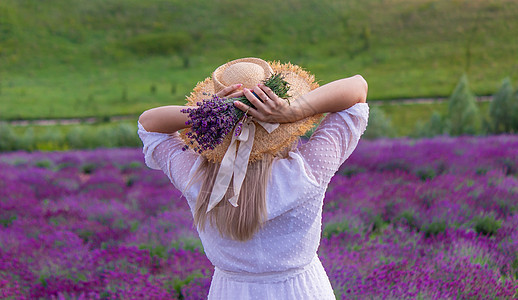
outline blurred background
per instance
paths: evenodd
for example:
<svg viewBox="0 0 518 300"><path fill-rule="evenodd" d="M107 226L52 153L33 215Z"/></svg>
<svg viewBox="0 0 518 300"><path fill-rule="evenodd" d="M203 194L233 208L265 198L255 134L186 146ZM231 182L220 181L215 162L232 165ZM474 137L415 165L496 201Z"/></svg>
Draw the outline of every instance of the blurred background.
<svg viewBox="0 0 518 300"><path fill-rule="evenodd" d="M518 0L192 0L0 0L0 216L0 299L142 299L206 299L214 268L205 256L186 201L163 173L146 167L137 134L137 118L144 110L161 105L183 104L187 95L219 65L237 58L252 56L298 64L313 73L321 84L360 73L368 80L371 112L368 127L356 151L338 171L328 187L322 210L322 238L318 252L338 299L518 299Z"/></svg>
<svg viewBox="0 0 518 300"><path fill-rule="evenodd" d="M369 83L369 98L372 108L371 121L365 137L424 137L443 135L514 133L518 128L518 94L515 87L518 77L518 0L348 0L275 0L253 1L229 0L205 1L153 0L144 1L130 0L1 0L0 5L0 151L23 150L61 150L83 148L138 146L140 142L136 134L136 120L141 112L155 106L182 103L195 85L209 75L218 66L232 59L251 56L297 64L312 72L321 84L361 73Z"/></svg>

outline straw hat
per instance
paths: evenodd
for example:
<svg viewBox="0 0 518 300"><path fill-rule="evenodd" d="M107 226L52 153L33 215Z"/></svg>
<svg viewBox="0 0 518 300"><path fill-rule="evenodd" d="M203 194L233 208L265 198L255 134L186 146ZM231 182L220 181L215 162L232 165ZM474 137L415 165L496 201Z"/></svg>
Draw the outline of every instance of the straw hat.
<svg viewBox="0 0 518 300"><path fill-rule="evenodd" d="M187 106L195 106L204 99L208 98L207 94L215 94L224 88L233 84L242 83L242 87L251 89L275 73L281 73L290 86L289 93L291 101L296 101L301 96L318 87L313 75L296 65L290 63L268 62L258 58L244 58L231 61L217 68L212 76L197 84L193 91L187 98ZM312 128L323 116L319 114L291 123L280 124L278 128L269 134L262 126L256 126L255 137L249 160L249 163L261 159L265 153L276 155L294 142L299 136L303 135ZM232 134L228 134L222 142L212 150L205 150L200 154L215 164L221 162L230 144ZM179 133L185 143L197 145L196 141L187 136L188 128Z"/></svg>

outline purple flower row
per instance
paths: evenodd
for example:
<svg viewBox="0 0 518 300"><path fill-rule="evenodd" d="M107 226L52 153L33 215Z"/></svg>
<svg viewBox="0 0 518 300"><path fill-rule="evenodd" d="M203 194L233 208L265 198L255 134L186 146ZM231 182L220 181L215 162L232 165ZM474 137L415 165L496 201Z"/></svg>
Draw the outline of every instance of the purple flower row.
<svg viewBox="0 0 518 300"><path fill-rule="evenodd" d="M319 253L339 299L512 299L517 296L518 252L518 171L518 136L496 136L484 138L438 138L426 140L391 140L363 141L330 183L323 212L323 237ZM198 299L206 297L213 269L203 253L203 248L192 225L192 218L185 200L162 173L145 167L140 149L113 149L109 150L38 153L13 152L0 154L0 299L124 299L129 298Z"/></svg>

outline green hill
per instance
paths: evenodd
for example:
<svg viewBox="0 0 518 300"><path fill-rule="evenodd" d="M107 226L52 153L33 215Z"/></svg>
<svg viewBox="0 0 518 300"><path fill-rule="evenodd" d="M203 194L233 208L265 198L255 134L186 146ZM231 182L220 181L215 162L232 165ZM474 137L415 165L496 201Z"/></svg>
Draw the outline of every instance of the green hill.
<svg viewBox="0 0 518 300"><path fill-rule="evenodd" d="M467 73L476 94L492 94L505 76L518 79L518 2L510 0L461 0L441 1L417 0L314 0L256 1L222 0L216 1L138 0L1 0L0 5L0 119L99 116L137 114L152 106L182 102L194 85L222 63L239 57L256 56L269 60L291 61L312 71L322 83L359 73L366 77L370 85L370 99L386 99L448 95L463 72Z"/></svg>

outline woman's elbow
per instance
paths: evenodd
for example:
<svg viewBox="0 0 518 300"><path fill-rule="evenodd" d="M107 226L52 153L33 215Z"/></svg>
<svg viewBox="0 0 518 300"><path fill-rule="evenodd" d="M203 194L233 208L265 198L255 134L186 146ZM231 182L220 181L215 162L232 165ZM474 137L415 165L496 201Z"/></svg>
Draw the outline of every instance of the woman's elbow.
<svg viewBox="0 0 518 300"><path fill-rule="evenodd" d="M358 103L366 103L368 91L368 84L366 80L359 74L354 76L358 81Z"/></svg>
<svg viewBox="0 0 518 300"><path fill-rule="evenodd" d="M149 128L145 126L147 126L149 122L149 110L144 112L139 116L138 122L145 128Z"/></svg>

